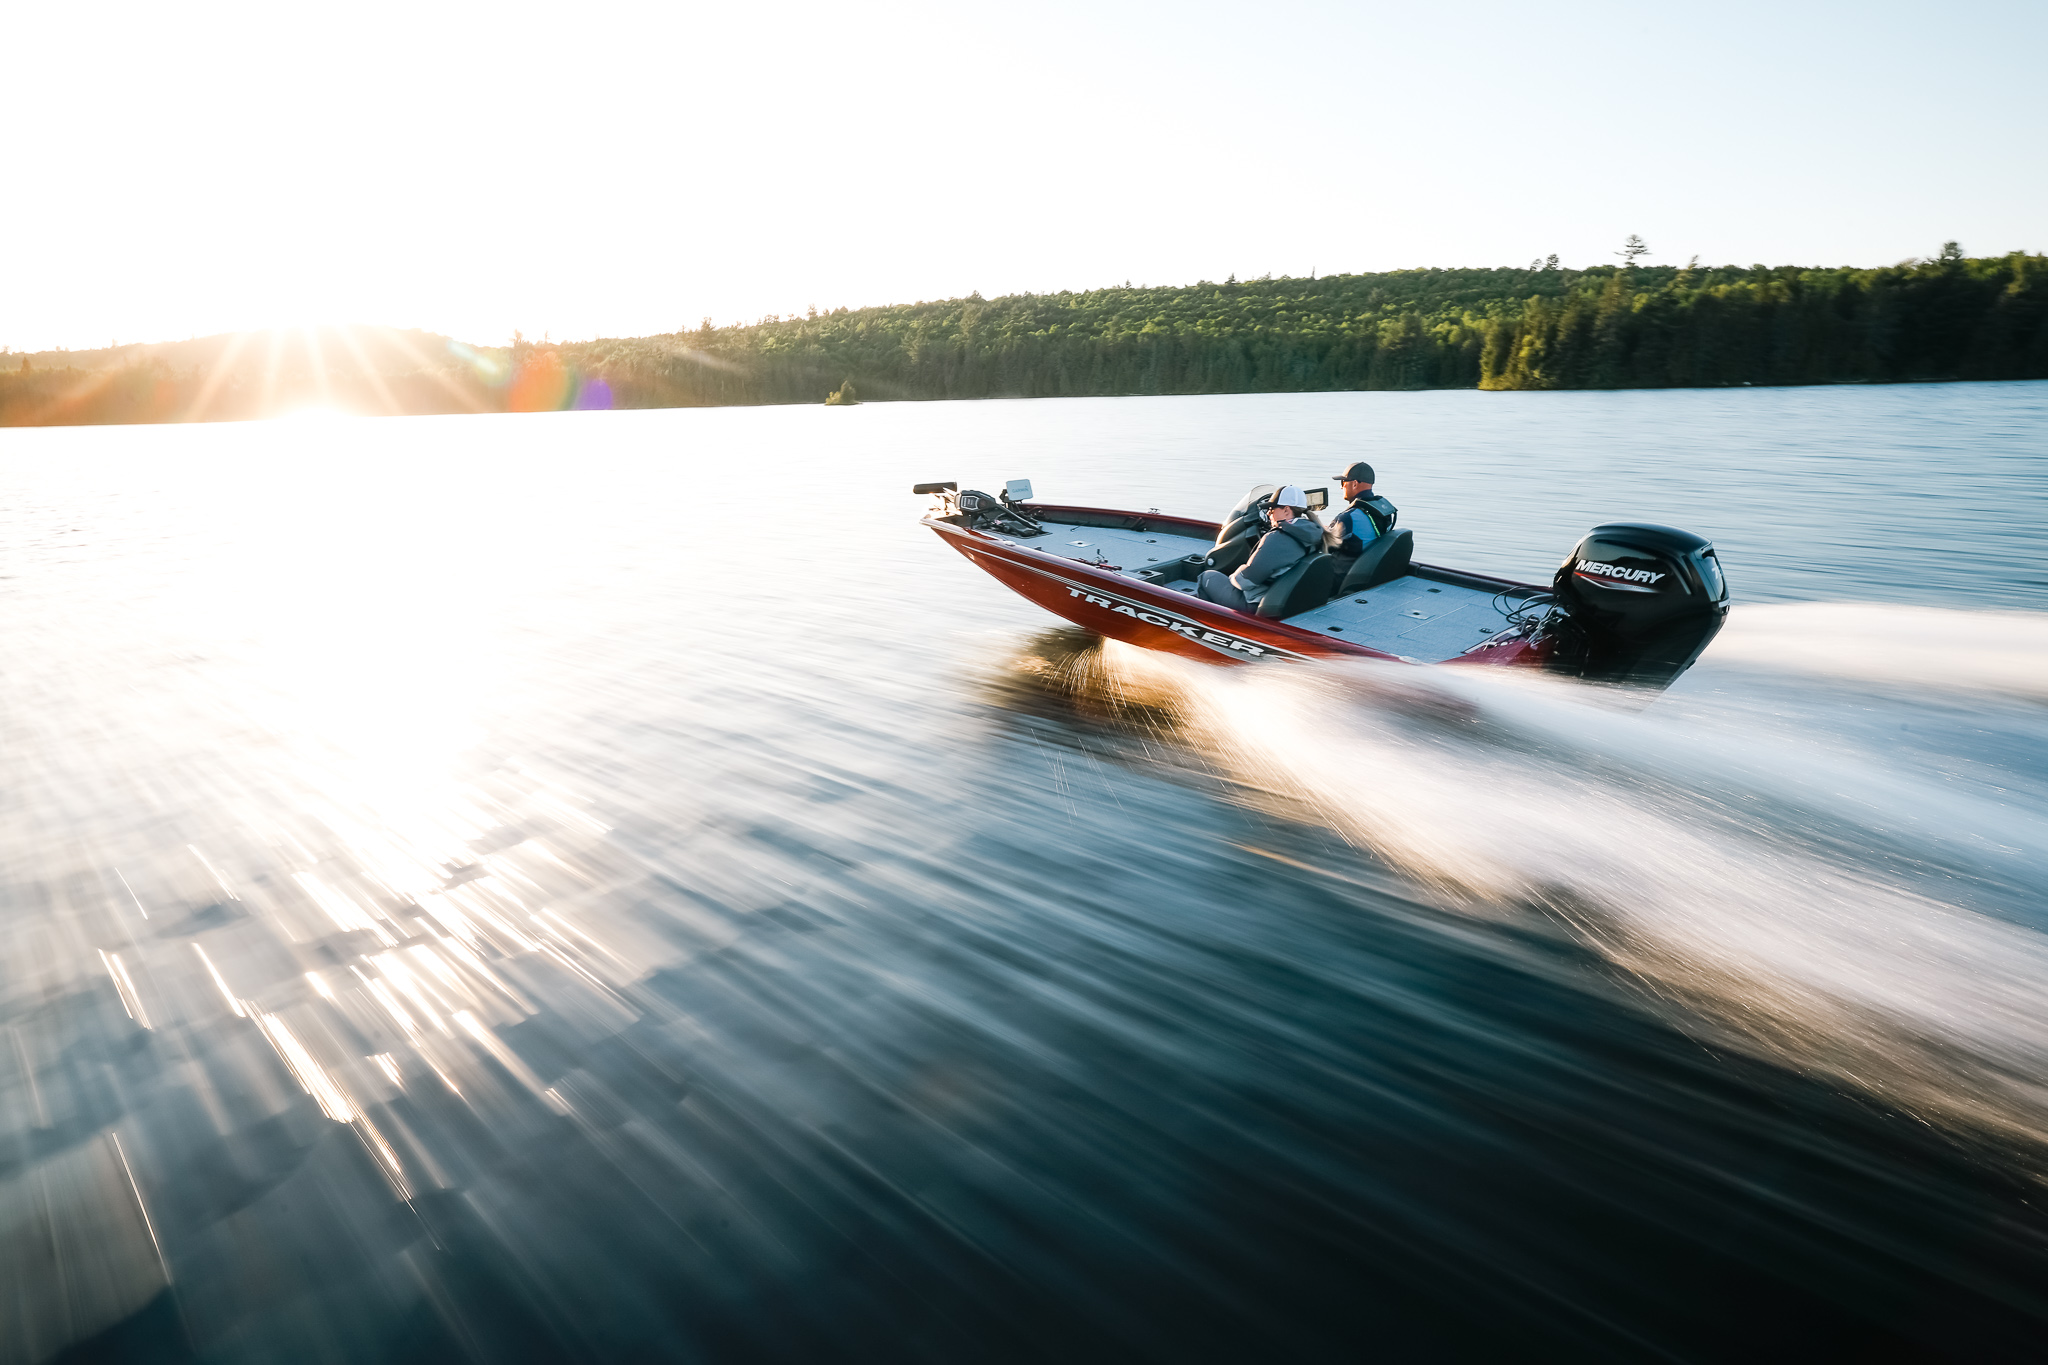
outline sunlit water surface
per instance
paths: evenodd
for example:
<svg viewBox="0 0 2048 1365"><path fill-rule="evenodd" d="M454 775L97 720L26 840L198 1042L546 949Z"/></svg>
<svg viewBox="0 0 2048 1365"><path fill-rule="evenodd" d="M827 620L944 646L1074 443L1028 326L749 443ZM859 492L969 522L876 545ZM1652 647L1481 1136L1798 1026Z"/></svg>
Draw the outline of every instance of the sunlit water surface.
<svg viewBox="0 0 2048 1365"><path fill-rule="evenodd" d="M2048 532L2048 385L1564 395L1387 394L946 404L0 432L0 1365L56 1358L220 1361L2037 1358L2048 1313ZM1254 481L1318 481L1363 454L1430 560L1539 580L1597 520L1664 520L1716 540L1740 605L1701 666L1647 710L1556 681L1374 666L1221 670L1089 643L984 577L917 525L913 480L1033 478L1042 498L1214 515Z"/></svg>

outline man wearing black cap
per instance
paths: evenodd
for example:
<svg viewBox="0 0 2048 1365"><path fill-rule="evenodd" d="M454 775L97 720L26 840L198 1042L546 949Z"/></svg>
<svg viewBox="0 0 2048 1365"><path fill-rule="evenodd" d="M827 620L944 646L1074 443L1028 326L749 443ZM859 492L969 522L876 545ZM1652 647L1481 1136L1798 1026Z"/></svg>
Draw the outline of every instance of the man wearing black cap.
<svg viewBox="0 0 2048 1365"><path fill-rule="evenodd" d="M1336 517L1333 526L1338 538L1331 553L1348 559L1359 555L1371 541L1393 529L1399 513L1393 504L1373 493L1374 471L1371 464L1361 461L1353 464L1343 473L1335 477L1348 504Z"/></svg>

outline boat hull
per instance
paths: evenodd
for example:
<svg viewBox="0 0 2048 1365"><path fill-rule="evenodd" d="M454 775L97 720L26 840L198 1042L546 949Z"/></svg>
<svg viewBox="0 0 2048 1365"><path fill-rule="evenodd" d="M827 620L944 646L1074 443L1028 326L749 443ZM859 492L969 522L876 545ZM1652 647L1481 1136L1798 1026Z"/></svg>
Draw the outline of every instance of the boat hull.
<svg viewBox="0 0 2048 1365"><path fill-rule="evenodd" d="M1391 662L1416 662L1397 655L1239 611L1130 577L1118 571L1034 550L933 518L924 522L967 559L1012 590L1054 614L1098 634L1141 647L1209 663L1246 663L1269 659L1372 659ZM1542 650L1518 638L1487 643L1446 663L1541 666ZM1188 522L1186 526L1213 534L1212 524ZM1063 509L1042 509L1053 516Z"/></svg>

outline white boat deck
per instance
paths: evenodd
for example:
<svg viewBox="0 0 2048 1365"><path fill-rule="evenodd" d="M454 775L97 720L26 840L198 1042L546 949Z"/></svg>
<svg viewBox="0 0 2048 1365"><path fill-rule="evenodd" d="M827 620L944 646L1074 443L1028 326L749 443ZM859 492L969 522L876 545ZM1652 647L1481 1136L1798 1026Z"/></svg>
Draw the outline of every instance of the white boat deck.
<svg viewBox="0 0 2048 1365"><path fill-rule="evenodd" d="M1003 538L1005 543L1094 564L1103 559L1116 568L1129 571L1190 554L1205 554L1211 547L1210 539L1155 530L1141 532L1117 528L1063 525L1049 520L1041 522L1048 535L1021 540Z"/></svg>
<svg viewBox="0 0 2048 1365"><path fill-rule="evenodd" d="M1291 625L1328 634L1399 656L1438 663L1463 653L1508 627L1506 612L1514 605L1503 600L1497 607L1494 592L1408 575L1358 593L1338 597L1322 607L1286 618Z"/></svg>
<svg viewBox="0 0 2048 1365"><path fill-rule="evenodd" d="M1516 602L1499 598L1492 590L1436 580L1412 574L1361 592L1343 595L1318 608L1285 618L1287 624L1416 661L1440 662L1457 656L1504 630ZM1003 542L1095 565L1108 565L1127 572L1209 550L1208 539L1158 531L1068 525L1046 520L1047 536ZM1192 580L1159 585L1173 591L1193 593Z"/></svg>

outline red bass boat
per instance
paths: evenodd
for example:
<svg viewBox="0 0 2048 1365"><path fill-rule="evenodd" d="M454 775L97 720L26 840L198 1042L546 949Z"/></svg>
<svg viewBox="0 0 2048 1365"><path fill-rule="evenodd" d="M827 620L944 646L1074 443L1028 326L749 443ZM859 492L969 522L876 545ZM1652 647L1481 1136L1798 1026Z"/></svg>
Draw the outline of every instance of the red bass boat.
<svg viewBox="0 0 2048 1365"><path fill-rule="evenodd" d="M1351 559L1314 551L1274 581L1256 607L1246 613L1196 597L1194 583L1205 568L1230 572L1246 561L1266 527L1265 514L1276 485L1255 486L1220 522L1138 512L1033 502L1029 483L1019 479L997 496L947 483L916 484L913 492L935 498L923 523L1000 582L1063 618L1107 637L1204 661L1243 662L1273 658L1367 658L1405 662L1538 668L1595 680L1663 688L1690 666L1726 620L1727 586L1711 543L1689 532L1643 522L1597 526L1578 543L1547 587L1416 562L1412 531L1392 529ZM1327 506L1327 489L1310 490L1311 509Z"/></svg>

